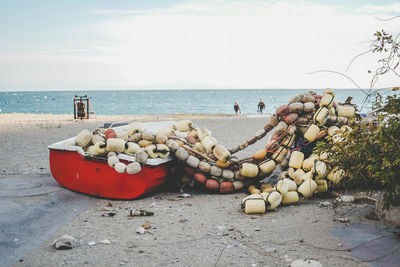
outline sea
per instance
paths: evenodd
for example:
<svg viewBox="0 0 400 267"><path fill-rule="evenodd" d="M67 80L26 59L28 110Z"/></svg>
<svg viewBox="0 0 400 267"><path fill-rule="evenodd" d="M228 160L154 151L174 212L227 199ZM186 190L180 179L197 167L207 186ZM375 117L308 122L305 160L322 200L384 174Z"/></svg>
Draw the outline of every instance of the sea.
<svg viewBox="0 0 400 267"><path fill-rule="evenodd" d="M266 105L265 114L273 114L276 108L287 103L292 95L310 91L306 89L250 89L214 90L208 89L206 90L123 90L55 91L0 92L0 113L25 113L48 114L74 114L73 97L78 96L87 96L96 114L101 115L170 114L234 114L233 104L238 101L242 115L256 115L258 102L262 99ZM352 103L356 104L361 112L371 109L371 104L374 99L372 95L367 98L368 91L364 91L357 89L336 89L335 93L337 102L344 102L349 95L353 97ZM312 90L321 95L323 90Z"/></svg>

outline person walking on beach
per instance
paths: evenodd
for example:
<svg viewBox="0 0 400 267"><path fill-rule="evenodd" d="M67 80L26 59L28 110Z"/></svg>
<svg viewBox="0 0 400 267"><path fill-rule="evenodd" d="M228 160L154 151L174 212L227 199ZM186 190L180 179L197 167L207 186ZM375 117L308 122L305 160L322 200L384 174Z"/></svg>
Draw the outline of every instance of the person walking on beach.
<svg viewBox="0 0 400 267"><path fill-rule="evenodd" d="M263 110L265 109L265 105L262 99L260 99L260 101L258 105L258 108L257 109L259 114L263 114Z"/></svg>
<svg viewBox="0 0 400 267"><path fill-rule="evenodd" d="M238 114L238 111L240 115L241 111L238 103L236 102L235 101L234 108L235 114Z"/></svg>

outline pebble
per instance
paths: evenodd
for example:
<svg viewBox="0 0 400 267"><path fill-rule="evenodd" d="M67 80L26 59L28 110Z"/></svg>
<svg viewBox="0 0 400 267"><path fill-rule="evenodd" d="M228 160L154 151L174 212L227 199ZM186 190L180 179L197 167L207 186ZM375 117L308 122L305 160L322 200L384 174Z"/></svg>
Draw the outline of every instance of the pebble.
<svg viewBox="0 0 400 267"><path fill-rule="evenodd" d="M346 195L342 195L344 196L338 197L335 199L339 202L347 203L351 203L355 201L355 200L354 196Z"/></svg>
<svg viewBox="0 0 400 267"><path fill-rule="evenodd" d="M54 244L55 249L59 250L66 249L70 249L74 248L76 241L76 239L72 236L68 234L64 234L63 236L55 240L53 246Z"/></svg>
<svg viewBox="0 0 400 267"><path fill-rule="evenodd" d="M149 221L146 221L146 222L142 224L142 227L145 229L150 229L151 227L151 225Z"/></svg>
<svg viewBox="0 0 400 267"><path fill-rule="evenodd" d="M320 202L318 206L321 207L328 207L332 206L332 203L328 201L322 201L324 202Z"/></svg>
<svg viewBox="0 0 400 267"><path fill-rule="evenodd" d="M277 248L273 247L267 247L265 250L265 252L270 253L276 253L277 252Z"/></svg>

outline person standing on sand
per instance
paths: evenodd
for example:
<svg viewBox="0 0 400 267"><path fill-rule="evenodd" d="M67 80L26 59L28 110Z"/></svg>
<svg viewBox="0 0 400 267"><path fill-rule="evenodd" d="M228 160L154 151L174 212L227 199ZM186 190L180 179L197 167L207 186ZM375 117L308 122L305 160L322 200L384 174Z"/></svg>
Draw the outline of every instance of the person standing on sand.
<svg viewBox="0 0 400 267"><path fill-rule="evenodd" d="M241 111L238 103L236 102L235 101L234 108L235 114L238 114L238 112L241 113Z"/></svg>
<svg viewBox="0 0 400 267"><path fill-rule="evenodd" d="M263 114L263 110L265 109L265 105L262 99L260 99L260 101L258 105L258 108L257 109L259 114Z"/></svg>

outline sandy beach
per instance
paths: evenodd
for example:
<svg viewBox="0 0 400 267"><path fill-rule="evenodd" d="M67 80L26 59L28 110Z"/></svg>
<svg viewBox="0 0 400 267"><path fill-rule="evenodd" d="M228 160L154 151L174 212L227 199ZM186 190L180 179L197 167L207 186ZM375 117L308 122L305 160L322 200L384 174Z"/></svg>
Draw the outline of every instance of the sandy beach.
<svg viewBox="0 0 400 267"><path fill-rule="evenodd" d="M365 220L365 215L373 209L373 205L366 203L360 205L348 204L336 209L330 207L318 207L320 202L333 200L316 197L296 205L281 207L276 211L261 215L245 215L240 208L240 200L247 194L243 192L226 195L209 194L198 192L190 192L190 198L180 198L180 192L162 190L137 200L122 201L93 198L86 208L70 207L72 216L61 223L46 236L46 229L42 229L40 242L31 245L21 240L14 240L17 246L25 246L24 254L10 260L9 264L19 266L59 266L63 265L76 266L212 266L289 266L292 261L298 259L314 259L326 266L368 266L372 261L368 258L356 257L355 250L348 251L353 245L339 238L340 234L335 234L351 229L351 224L362 224L381 229L386 229L383 224ZM0 114L0 182L23 178L41 179L53 182L50 171L47 146L55 142L75 136L81 129L92 129L106 122L129 121L136 119L158 119L153 116L94 116L89 120L73 120L73 115ZM268 122L268 115L251 117L227 115L204 116L200 115L171 115L166 117L191 119L199 125L209 128L220 143L228 147L238 144L252 136ZM40 203L51 202L55 190L40 196L32 195L17 199L9 195L2 195L2 201L23 203L24 208ZM59 252L52 247L53 240L64 234L70 234L78 240L76 248ZM240 153L239 157L249 156L266 145L266 137L264 139ZM155 214L149 217L128 217L131 208L152 210ZM62 188L53 183L52 186L68 193L70 198L76 199L88 197ZM137 234L135 230L147 221L151 224L151 228L143 235ZM116 211L115 217L104 217L105 207L110 206ZM344 214L349 221L345 223L334 220ZM3 224L2 231L7 233L7 225ZM100 244L105 238L111 244ZM96 241L95 245L88 244Z"/></svg>

